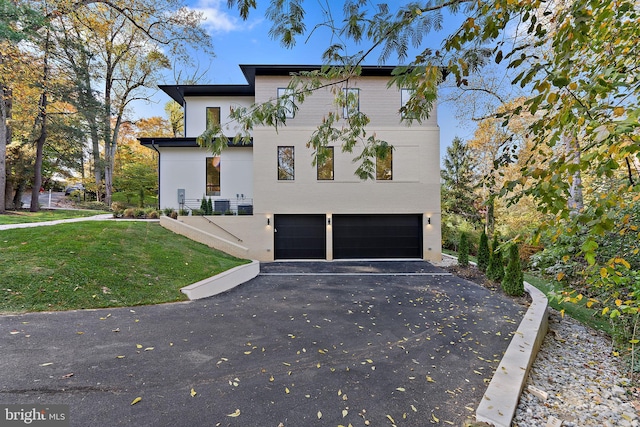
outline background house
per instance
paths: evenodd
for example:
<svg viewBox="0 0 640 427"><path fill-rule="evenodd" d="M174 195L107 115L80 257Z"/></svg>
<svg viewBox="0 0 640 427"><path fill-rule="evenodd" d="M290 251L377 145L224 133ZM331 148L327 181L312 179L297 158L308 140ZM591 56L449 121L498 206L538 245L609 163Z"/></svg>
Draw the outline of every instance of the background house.
<svg viewBox="0 0 640 427"><path fill-rule="evenodd" d="M325 164L312 166L312 149L306 147L309 137L329 110L348 115L334 104L334 95L329 88L315 91L288 120L285 127L260 127L253 130L251 144L229 146L218 157L198 145L195 138L206 130L207 121L220 123L226 135L232 137L237 133L237 125L227 117L232 108L266 102L286 93L292 72L318 69L313 66L241 65L249 84L241 85L183 85L161 86L162 90L183 106L185 114L185 138L141 138L141 143L159 153L160 207L197 209L203 197L211 197L217 216L181 216L178 221L189 226L189 230L206 234L212 245L239 256L265 261L288 259L406 258L439 260L441 256L440 206L439 131L435 109L429 120L409 126L401 121L400 109L408 94L405 90L387 86L393 67L364 67L361 76L349 81L350 108L356 108L367 114L371 121L366 130L394 146L390 154L376 163L376 179L363 181L356 176L353 158L357 153L343 153L340 146L334 146Z"/></svg>

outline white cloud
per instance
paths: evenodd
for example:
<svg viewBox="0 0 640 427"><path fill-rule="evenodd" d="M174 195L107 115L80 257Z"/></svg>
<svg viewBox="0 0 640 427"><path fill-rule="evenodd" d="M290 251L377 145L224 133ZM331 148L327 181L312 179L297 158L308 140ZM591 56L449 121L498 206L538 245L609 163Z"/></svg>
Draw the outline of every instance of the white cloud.
<svg viewBox="0 0 640 427"><path fill-rule="evenodd" d="M226 6L226 2L219 0L197 0L190 8L203 14L204 21L202 25L208 32L212 33L225 32L223 33L239 30L241 27L239 19L230 15Z"/></svg>

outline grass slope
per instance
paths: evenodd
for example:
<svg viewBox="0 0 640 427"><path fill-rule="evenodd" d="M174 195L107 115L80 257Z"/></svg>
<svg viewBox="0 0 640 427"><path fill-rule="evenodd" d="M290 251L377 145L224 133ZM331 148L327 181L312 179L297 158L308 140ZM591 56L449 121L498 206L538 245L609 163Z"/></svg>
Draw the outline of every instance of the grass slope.
<svg viewBox="0 0 640 427"><path fill-rule="evenodd" d="M37 212L32 212L24 210L14 211L8 211L4 214L0 215L0 225L38 222L42 222L91 216L107 213L107 212L91 210L43 209Z"/></svg>
<svg viewBox="0 0 640 427"><path fill-rule="evenodd" d="M151 304L185 300L180 288L247 262L175 234L155 223L143 222L92 221L22 229L0 231L0 270L2 277L0 288L0 311L6 312L81 309Z"/></svg>

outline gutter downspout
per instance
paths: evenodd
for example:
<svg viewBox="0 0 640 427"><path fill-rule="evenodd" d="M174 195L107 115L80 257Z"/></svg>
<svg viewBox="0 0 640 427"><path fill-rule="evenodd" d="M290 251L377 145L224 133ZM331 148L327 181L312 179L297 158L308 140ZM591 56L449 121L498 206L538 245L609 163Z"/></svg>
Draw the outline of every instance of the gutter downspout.
<svg viewBox="0 0 640 427"><path fill-rule="evenodd" d="M155 142L153 138L151 141L151 147L157 152L158 156L158 164L157 168L158 174L158 196L157 209L159 210L161 205L160 202L160 196L161 192L160 183L160 176L161 178L160 171L160 164L161 166L160 159L160 155L161 155L159 151L155 145Z"/></svg>

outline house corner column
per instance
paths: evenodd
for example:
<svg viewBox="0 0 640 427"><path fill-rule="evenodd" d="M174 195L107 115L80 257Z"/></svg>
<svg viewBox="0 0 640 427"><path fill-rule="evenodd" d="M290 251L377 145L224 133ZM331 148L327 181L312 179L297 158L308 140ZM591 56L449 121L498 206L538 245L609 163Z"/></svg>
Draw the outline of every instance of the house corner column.
<svg viewBox="0 0 640 427"><path fill-rule="evenodd" d="M333 236L332 229L332 214L328 213L326 215L326 259L329 261L333 260L333 245L332 240Z"/></svg>

